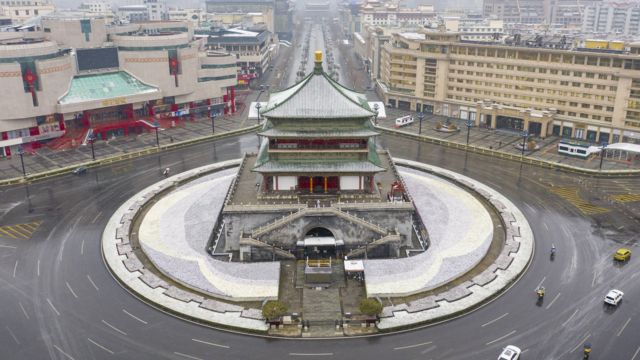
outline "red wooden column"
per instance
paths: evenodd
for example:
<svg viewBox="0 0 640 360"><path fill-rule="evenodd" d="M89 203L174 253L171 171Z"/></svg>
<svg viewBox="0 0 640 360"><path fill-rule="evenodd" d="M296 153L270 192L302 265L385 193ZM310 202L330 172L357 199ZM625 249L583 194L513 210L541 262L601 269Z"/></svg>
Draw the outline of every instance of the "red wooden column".
<svg viewBox="0 0 640 360"><path fill-rule="evenodd" d="M324 180L324 193L327 193L327 188L328 190L327 185L328 185L327 181L327 177L325 175Z"/></svg>
<svg viewBox="0 0 640 360"><path fill-rule="evenodd" d="M310 193L313 193L313 177L309 177L310 181L309 186Z"/></svg>

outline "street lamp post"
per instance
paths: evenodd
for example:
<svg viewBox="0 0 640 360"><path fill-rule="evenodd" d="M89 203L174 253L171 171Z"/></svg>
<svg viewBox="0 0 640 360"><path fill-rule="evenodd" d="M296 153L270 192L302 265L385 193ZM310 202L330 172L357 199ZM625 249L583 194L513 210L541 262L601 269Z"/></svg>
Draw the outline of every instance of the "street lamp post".
<svg viewBox="0 0 640 360"><path fill-rule="evenodd" d="M95 134L94 136L93 134L89 136L88 140L91 146L92 159L93 161L97 160L95 158L94 146L94 143L96 139Z"/></svg>
<svg viewBox="0 0 640 360"><path fill-rule="evenodd" d="M376 104L374 104L373 108L375 112L374 121L374 125L377 126L377 120L379 113L379 106L376 102Z"/></svg>
<svg viewBox="0 0 640 360"><path fill-rule="evenodd" d="M23 174L23 177L26 177L26 173L23 159L24 151L23 147L22 146L18 146L18 153L20 157L21 161L22 170Z"/></svg>
<svg viewBox="0 0 640 360"><path fill-rule="evenodd" d="M215 134L215 130L214 123L217 113L212 110L211 110L210 114L212 130L212 134Z"/></svg>
<svg viewBox="0 0 640 360"><path fill-rule="evenodd" d="M521 157L524 157L524 154L527 140L528 136L529 135L527 130L523 130L521 134L523 138L523 140L521 152Z"/></svg>
<svg viewBox="0 0 640 360"><path fill-rule="evenodd" d="M258 101L255 106L257 110L257 121L259 125L261 119L260 118L260 108L262 107L260 103Z"/></svg>
<svg viewBox="0 0 640 360"><path fill-rule="evenodd" d="M156 140L156 144L159 149L159 133L158 135L159 124L157 120L153 123L155 130Z"/></svg>
<svg viewBox="0 0 640 360"><path fill-rule="evenodd" d="M419 114L418 112L419 126L419 135L421 135L422 125L423 121L425 117L425 116L424 112L420 112Z"/></svg>
<svg viewBox="0 0 640 360"><path fill-rule="evenodd" d="M467 147L469 145L470 135L470 130L474 123L471 119L467 120L465 124L467 127L467 132L466 143Z"/></svg>
<svg viewBox="0 0 640 360"><path fill-rule="evenodd" d="M603 161L607 147L607 142L602 142L601 147L601 153L599 167L599 171L602 171Z"/></svg>

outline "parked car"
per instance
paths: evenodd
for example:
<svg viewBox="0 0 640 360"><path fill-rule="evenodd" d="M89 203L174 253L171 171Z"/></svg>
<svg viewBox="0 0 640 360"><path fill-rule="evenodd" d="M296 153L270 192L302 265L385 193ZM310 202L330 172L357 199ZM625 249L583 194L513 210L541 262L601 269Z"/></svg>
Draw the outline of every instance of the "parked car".
<svg viewBox="0 0 640 360"><path fill-rule="evenodd" d="M76 175L81 175L87 172L87 167L83 166L81 166L76 168L71 172Z"/></svg>
<svg viewBox="0 0 640 360"><path fill-rule="evenodd" d="M615 259L613 260L622 261L626 261L630 260L631 255L631 251L629 249L623 248L621 248L617 250L613 257Z"/></svg>
<svg viewBox="0 0 640 360"><path fill-rule="evenodd" d="M623 292L619 290L614 289L609 291L609 293L605 296L604 301L605 303L610 305L617 306L622 299L622 298L624 294Z"/></svg>
<svg viewBox="0 0 640 360"><path fill-rule="evenodd" d="M508 346L504 348L502 352L498 358L498 360L516 360L520 359L521 349L517 347L512 345L508 345Z"/></svg>

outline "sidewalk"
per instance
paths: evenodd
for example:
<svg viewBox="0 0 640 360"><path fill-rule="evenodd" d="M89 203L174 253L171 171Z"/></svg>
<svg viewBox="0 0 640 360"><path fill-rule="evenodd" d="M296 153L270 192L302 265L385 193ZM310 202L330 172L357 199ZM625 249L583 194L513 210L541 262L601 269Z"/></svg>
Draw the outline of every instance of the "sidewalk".
<svg viewBox="0 0 640 360"><path fill-rule="evenodd" d="M34 154L26 153L23 157L26 174L33 174L79 164L91 160L91 145L81 145L75 148L57 151L51 150L45 146L36 150ZM122 136L105 141L95 141L94 150L96 159L116 155L120 155L156 146L156 135L154 130L137 135ZM207 116L191 120L186 119L178 122L174 128L162 128L157 132L160 145L188 140L211 134L212 130L211 120ZM243 105L236 114L229 116L220 116L215 119L215 134L222 133L248 126L255 124L247 120L247 106ZM22 176L22 170L20 156L15 154L9 158L0 158L0 180ZM256 96L257 92L240 95L248 100Z"/></svg>
<svg viewBox="0 0 640 360"><path fill-rule="evenodd" d="M480 128L473 126L469 132L469 144L520 156L522 152L516 145L522 143L523 138L517 132L508 130ZM536 137L529 137L529 139L535 140L540 149L524 152L525 157L553 162L586 169L597 170L600 166L600 158L598 154L587 159L583 159L564 155L557 153L557 145L562 138L555 136L549 136L544 139ZM465 144L467 137L467 127L464 120L437 115L429 114L423 119L421 135L427 136L444 140ZM385 128L395 129L394 125L396 118L407 115L412 115L415 119L414 123L397 129L397 130L417 134L421 131L417 113L393 108L386 108L386 119L378 119L378 125ZM640 161L630 162L605 158L602 165L602 170L635 170L640 169ZM453 133L440 132L435 130L437 122L444 123L447 119L461 130Z"/></svg>

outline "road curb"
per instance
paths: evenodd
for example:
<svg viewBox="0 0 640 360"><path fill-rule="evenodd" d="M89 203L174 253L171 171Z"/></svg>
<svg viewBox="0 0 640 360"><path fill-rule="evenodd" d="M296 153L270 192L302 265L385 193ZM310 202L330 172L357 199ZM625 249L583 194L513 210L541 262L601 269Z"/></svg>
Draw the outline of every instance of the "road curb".
<svg viewBox="0 0 640 360"><path fill-rule="evenodd" d="M545 160L530 158L531 157L517 155L498 150L489 149L481 147L428 136L415 134L404 131L378 126L375 128L384 133L401 136L424 142L472 152L478 154L522 163L536 166L548 169L553 169L570 173L592 176L610 177L636 176L640 175L640 170L595 170L572 166Z"/></svg>
<svg viewBox="0 0 640 360"><path fill-rule="evenodd" d="M243 134L252 132L259 129L262 124L255 125L222 133L209 135L173 143L162 145L159 147L151 147L120 155L115 155L93 161L89 161L72 165L57 169L28 175L25 177L17 177L8 179L0 180L0 187L32 182L49 178L72 172L75 169L81 166L92 168L127 160L139 157L157 153L163 150L172 150L205 142Z"/></svg>
<svg viewBox="0 0 640 360"><path fill-rule="evenodd" d="M403 159L394 159L396 164L438 175L472 191L483 197L500 215L506 237L504 247L495 262L472 279L441 293L416 300L410 303L397 304L385 307L378 327L381 332L396 332L436 324L462 316L482 307L506 292L526 271L534 254L534 236L528 222L520 210L503 195L486 185L461 174L438 167Z"/></svg>

